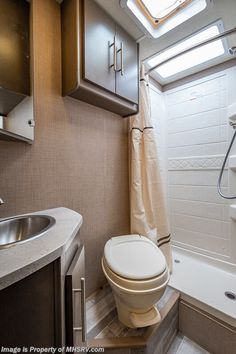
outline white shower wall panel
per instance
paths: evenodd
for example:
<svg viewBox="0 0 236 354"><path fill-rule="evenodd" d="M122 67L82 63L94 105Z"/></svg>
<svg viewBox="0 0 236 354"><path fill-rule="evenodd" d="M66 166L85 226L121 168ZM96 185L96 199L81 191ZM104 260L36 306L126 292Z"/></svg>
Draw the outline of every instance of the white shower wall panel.
<svg viewBox="0 0 236 354"><path fill-rule="evenodd" d="M205 202L204 204L208 203L212 203L214 205L219 205L223 204L227 210L228 212L228 205L225 200L220 197L216 192L216 188L214 184L214 186L197 186L193 185L189 186L185 185L170 185L169 183L169 198L171 199L171 203L168 203L172 205L172 200L175 201L192 201L195 205L199 206L203 204L200 202ZM224 194L227 194L229 188L223 187L222 190ZM199 202L200 203L195 203L195 202ZM192 211L187 211L190 212Z"/></svg>
<svg viewBox="0 0 236 354"><path fill-rule="evenodd" d="M230 241L220 238L214 238L204 233L200 233L199 231L193 231L182 229L172 226L172 232L178 240L175 244L186 249L189 249L200 253L205 254L217 259L222 259L222 253L225 257L225 259L227 262L230 255Z"/></svg>
<svg viewBox="0 0 236 354"><path fill-rule="evenodd" d="M181 147L186 146L190 146L206 144L213 144L217 141L218 142L225 142L227 139L227 126L225 125L217 125L219 126L205 127L187 131L171 133L170 139L168 142L168 147L171 148Z"/></svg>
<svg viewBox="0 0 236 354"><path fill-rule="evenodd" d="M197 129L202 129L214 126L218 126L222 124L225 124L226 108L224 107L225 108L215 109L211 111L197 113L191 116L192 115L182 117L172 120L168 120L168 130L169 134L171 134L189 131Z"/></svg>
<svg viewBox="0 0 236 354"><path fill-rule="evenodd" d="M216 183L218 176L218 170L207 170L207 167L200 167L199 170L195 169L190 170L190 165L191 161L187 167L185 167L186 160L178 160L179 163L171 170L169 168L169 181L170 185L175 185L206 186L212 186L216 187ZM228 178L227 173L223 175L222 182L223 187L228 187ZM215 192L216 194L216 189Z"/></svg>
<svg viewBox="0 0 236 354"><path fill-rule="evenodd" d="M197 203L193 200L184 200L172 198L172 201L170 207L171 212L173 213L177 210L183 214L192 216L197 217L206 218L215 220L229 221L228 209L228 205L212 203L213 202L199 202Z"/></svg>
<svg viewBox="0 0 236 354"><path fill-rule="evenodd" d="M202 97L204 95L209 94L213 94L219 91L219 87L220 88L222 92L227 90L227 83L226 83L224 75L219 75L221 76L216 77L212 80L202 80L201 84L200 86L194 85L188 85L183 86L178 89L173 91L168 94L167 92L168 98L168 104L172 106L180 103L185 102L186 102L190 97L193 101L196 96Z"/></svg>
<svg viewBox="0 0 236 354"><path fill-rule="evenodd" d="M220 108L225 106L226 100L226 90L220 90L222 91L211 93L206 92L204 93L195 94L195 91L193 91L193 95L190 93L186 101L179 102L173 105L168 103L168 107L169 119L172 120L181 117L198 114L201 112L209 111ZM217 80L216 83L217 85Z"/></svg>
<svg viewBox="0 0 236 354"><path fill-rule="evenodd" d="M186 154L189 154L189 156L203 156L222 155L226 151L228 144L225 142L221 143L216 143L208 144L200 145L202 144L197 145L193 145L178 147L168 148L168 157L173 158L181 156L186 156Z"/></svg>
<svg viewBox="0 0 236 354"><path fill-rule="evenodd" d="M236 69L232 68L223 71L183 85L165 92L164 96L166 112L166 140L168 200L173 243L178 246L204 254L220 260L236 263L236 227L229 217L229 201L221 198L217 193L217 181L224 155L229 144L229 140L232 135L232 129L228 127L227 107L232 101L236 101L236 89L235 85ZM232 184L236 184L236 178L227 168L222 179L223 192L227 194L232 192ZM235 93L231 92L233 88Z"/></svg>
<svg viewBox="0 0 236 354"><path fill-rule="evenodd" d="M204 217L204 223L201 217L192 216L187 214L181 213L181 209L179 209L179 213L171 213L171 221L174 226L180 229L196 232L196 231L202 234L206 234L206 236L210 236L212 238L230 239L230 227L229 223L224 221L210 218Z"/></svg>

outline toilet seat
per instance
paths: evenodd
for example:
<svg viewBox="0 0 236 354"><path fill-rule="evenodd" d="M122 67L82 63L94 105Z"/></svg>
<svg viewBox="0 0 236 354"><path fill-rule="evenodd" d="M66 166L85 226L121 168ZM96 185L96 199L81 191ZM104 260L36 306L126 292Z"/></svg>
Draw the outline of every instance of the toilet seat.
<svg viewBox="0 0 236 354"><path fill-rule="evenodd" d="M113 282L124 289L128 291L146 292L151 292L156 289L156 288L161 287L166 283L168 282L170 276L169 273L168 267L166 267L165 271L160 275L159 276L144 280L134 280L123 277L120 276L112 271L107 264L105 259L103 256L102 261L102 268L105 275L109 278L111 282Z"/></svg>
<svg viewBox="0 0 236 354"><path fill-rule="evenodd" d="M133 280L135 284L140 281L144 282L151 280L151 283L159 283L158 278L165 273L166 273L167 267L165 258L157 246L150 240L146 237L135 234L136 235L130 235L120 236L112 238L106 243L104 251L104 256L106 264L113 274L113 278L115 275L125 281L125 277L129 282Z"/></svg>

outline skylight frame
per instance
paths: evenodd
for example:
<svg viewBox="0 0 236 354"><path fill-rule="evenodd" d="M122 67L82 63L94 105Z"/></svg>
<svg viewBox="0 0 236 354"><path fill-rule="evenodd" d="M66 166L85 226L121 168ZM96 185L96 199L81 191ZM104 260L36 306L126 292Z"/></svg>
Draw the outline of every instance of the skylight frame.
<svg viewBox="0 0 236 354"><path fill-rule="evenodd" d="M175 0L175 2L170 7L170 11L165 13L161 12L164 14L158 16L158 14L155 15L152 11L152 9L147 5L146 0L138 0L138 2L143 11L145 12L152 21L155 27L166 20L172 16L178 11L179 11L184 7L188 5L192 2L195 0Z"/></svg>
<svg viewBox="0 0 236 354"><path fill-rule="evenodd" d="M170 16L164 21L159 21L156 23L154 17L153 19L142 4L140 0L120 0L120 5L124 10L132 19L140 29L148 38L152 38L156 39L171 31L176 28L184 26L182 25L191 18L195 18L200 15L201 11L209 11L212 6L212 0L193 0L184 6L178 11L176 11L174 16Z"/></svg>
<svg viewBox="0 0 236 354"><path fill-rule="evenodd" d="M171 64L173 65L175 59L171 60L167 63L162 65L161 64L167 57L163 58L160 63L160 66L152 72L154 77L161 83L168 82L172 82L182 77L184 77L196 72L203 70L203 69L214 65L219 63L220 59L223 57L227 58L228 48L228 43L226 38L221 38L214 43L221 42L224 51L220 54L200 63L180 71L176 72L171 75L165 77L161 76L158 71L162 66ZM148 69L149 69L157 63L151 62L157 55L162 55L169 50L171 50L175 47L189 40L193 37L215 26L218 28L219 33L224 32L223 20L217 20L209 25L194 33L171 46L166 48L160 52L145 60L145 63ZM195 49L194 49L188 53L192 53ZM182 56L180 55L176 60ZM206 45L202 46L205 47ZM208 64L211 63L211 65Z"/></svg>

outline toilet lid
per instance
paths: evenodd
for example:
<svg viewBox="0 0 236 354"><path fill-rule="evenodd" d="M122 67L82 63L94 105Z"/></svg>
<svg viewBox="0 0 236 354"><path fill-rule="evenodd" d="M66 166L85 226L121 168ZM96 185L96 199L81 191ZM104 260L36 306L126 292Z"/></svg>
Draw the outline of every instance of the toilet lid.
<svg viewBox="0 0 236 354"><path fill-rule="evenodd" d="M104 251L104 256L107 264L110 269L117 274L123 277L131 279L143 280L157 276L163 273L166 268L166 263L165 258L157 246L150 240L146 237L138 235L127 235L125 236L120 236L112 238L106 243Z"/></svg>

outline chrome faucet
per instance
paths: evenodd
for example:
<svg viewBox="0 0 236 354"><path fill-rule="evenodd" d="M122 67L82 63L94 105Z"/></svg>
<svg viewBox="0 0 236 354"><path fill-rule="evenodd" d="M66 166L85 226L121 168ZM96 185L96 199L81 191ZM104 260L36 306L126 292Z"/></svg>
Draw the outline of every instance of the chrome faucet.
<svg viewBox="0 0 236 354"><path fill-rule="evenodd" d="M4 203L4 202L0 197L0 205L3 205Z"/></svg>

